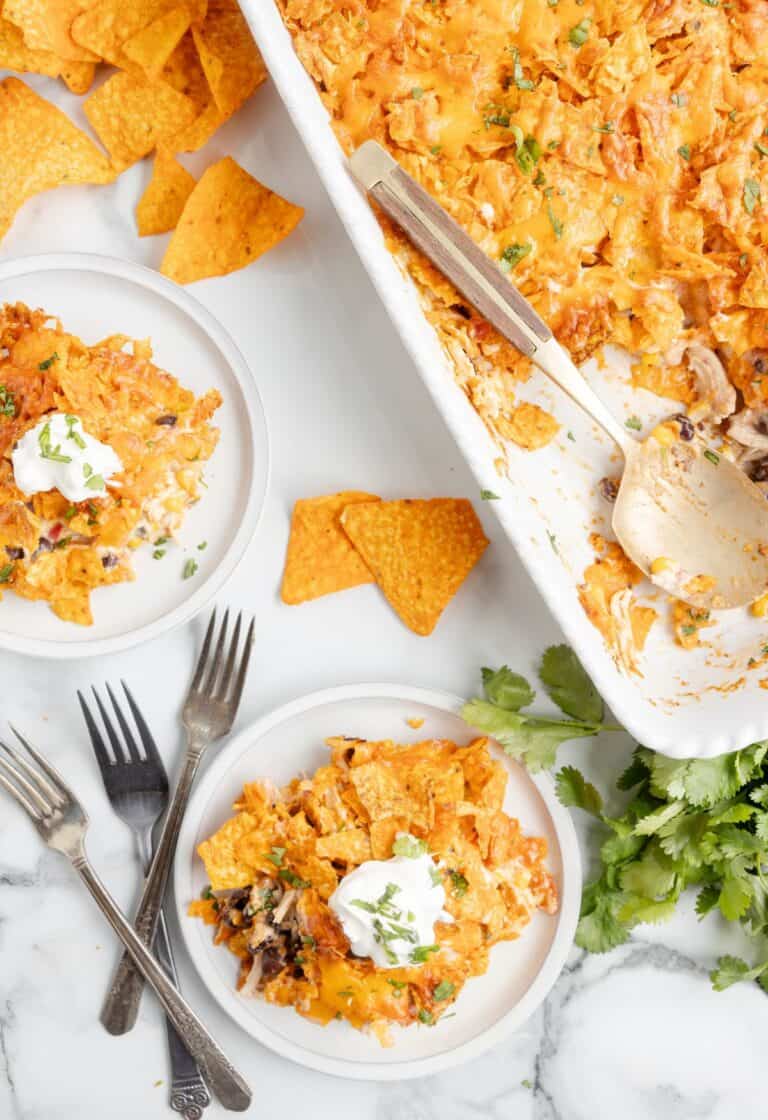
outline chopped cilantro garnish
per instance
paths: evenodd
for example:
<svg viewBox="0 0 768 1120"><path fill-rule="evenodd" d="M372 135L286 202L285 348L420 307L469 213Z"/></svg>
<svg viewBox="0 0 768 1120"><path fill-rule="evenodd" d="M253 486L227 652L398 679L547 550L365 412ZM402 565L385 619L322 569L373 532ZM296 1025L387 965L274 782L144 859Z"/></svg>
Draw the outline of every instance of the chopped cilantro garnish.
<svg viewBox="0 0 768 1120"><path fill-rule="evenodd" d="M575 442L576 438L574 434L571 430L567 430L567 437L570 441Z"/></svg>
<svg viewBox="0 0 768 1120"><path fill-rule="evenodd" d="M392 978L387 978L387 982L394 988L396 992L400 992L407 987L407 981L403 981Z"/></svg>
<svg viewBox="0 0 768 1120"><path fill-rule="evenodd" d="M306 945L309 949L315 949L317 945L316 939L311 935L306 935L306 934L301 937L302 944Z"/></svg>
<svg viewBox="0 0 768 1120"><path fill-rule="evenodd" d="M205 540L198 543L197 548L200 551L204 551L207 547L208 542Z"/></svg>
<svg viewBox="0 0 768 1120"><path fill-rule="evenodd" d="M606 134L611 134L615 132L615 126L614 122L609 120L602 125L593 127L593 131Z"/></svg>
<svg viewBox="0 0 768 1120"><path fill-rule="evenodd" d="M448 981L442 981L433 989L433 999L440 1002L450 998L455 993L455 983Z"/></svg>
<svg viewBox="0 0 768 1120"><path fill-rule="evenodd" d="M555 554L559 556L559 550L557 538L556 534L548 530L547 531L547 536L552 550Z"/></svg>
<svg viewBox="0 0 768 1120"><path fill-rule="evenodd" d="M418 1012L418 1018L420 1022L429 1025L434 1025L434 1015L426 1009L422 1008Z"/></svg>
<svg viewBox="0 0 768 1120"><path fill-rule="evenodd" d="M419 946L412 950L410 954L410 960L414 963L425 963L428 959L430 954L439 952L440 946L435 944L434 945L424 946Z"/></svg>
<svg viewBox="0 0 768 1120"><path fill-rule="evenodd" d="M272 846L270 853L266 854L265 858L277 867L282 865L286 849L286 847Z"/></svg>
<svg viewBox="0 0 768 1120"><path fill-rule="evenodd" d="M623 195L617 193L612 196L611 201L613 205L618 206L622 206L625 200Z"/></svg>
<svg viewBox="0 0 768 1120"><path fill-rule="evenodd" d="M681 627L681 631L682 635L687 636L691 636L697 632L697 627L692 624L686 624Z"/></svg>
<svg viewBox="0 0 768 1120"><path fill-rule="evenodd" d="M500 500L500 497L494 492L488 489L482 489L480 493L481 500L485 501Z"/></svg>
<svg viewBox="0 0 768 1120"><path fill-rule="evenodd" d="M507 128L510 126L510 116L509 111L500 106L496 106L490 105L483 118L485 128L488 129L494 125Z"/></svg>
<svg viewBox="0 0 768 1120"><path fill-rule="evenodd" d="M502 251L500 259L500 268L505 272L513 270L519 262L530 253L533 247L531 242L522 243L514 242Z"/></svg>
<svg viewBox="0 0 768 1120"><path fill-rule="evenodd" d="M401 833L396 838L393 844L392 850L395 855L410 858L418 858L428 852L428 846L426 841L419 839L408 833Z"/></svg>
<svg viewBox="0 0 768 1120"><path fill-rule="evenodd" d="M442 149L442 145L437 144L430 147L430 153L433 155L437 155L441 153Z"/></svg>
<svg viewBox="0 0 768 1120"><path fill-rule="evenodd" d="M755 148L762 157L768 157L768 147L760 141L756 141L754 145Z"/></svg>
<svg viewBox="0 0 768 1120"><path fill-rule="evenodd" d="M691 157L691 149L689 144L685 144L680 146L677 150L682 159L689 161Z"/></svg>
<svg viewBox="0 0 768 1120"><path fill-rule="evenodd" d="M761 200L761 188L759 183L755 180L751 178L747 178L744 183L743 192L743 205L745 210L751 215L754 211L756 206Z"/></svg>
<svg viewBox="0 0 768 1120"><path fill-rule="evenodd" d="M166 554L166 550L161 548L157 548L153 551L152 555L154 559L159 559L163 558Z"/></svg>
<svg viewBox="0 0 768 1120"><path fill-rule="evenodd" d="M442 875L438 866L432 866L428 869L433 886L442 886ZM415 917L409 912L408 917L410 921L414 921Z"/></svg>
<svg viewBox="0 0 768 1120"><path fill-rule="evenodd" d="M541 157L541 147L538 141L534 137L529 135L520 143L518 143L515 158L521 171L525 174L531 173Z"/></svg>
<svg viewBox="0 0 768 1120"><path fill-rule="evenodd" d="M63 516L66 521L70 521L78 512L77 508L74 506L70 506L64 511Z"/></svg>
<svg viewBox="0 0 768 1120"><path fill-rule="evenodd" d="M719 465L719 455L715 452L707 448L703 453L704 458L708 459L712 463L715 465Z"/></svg>
<svg viewBox="0 0 768 1120"><path fill-rule="evenodd" d="M511 50L513 57L513 80L516 87L522 90L532 90L536 87L533 80L525 78L523 68L520 61L519 50L514 46Z"/></svg>
<svg viewBox="0 0 768 1120"><path fill-rule="evenodd" d="M49 460L67 463L73 462L71 456L62 455L59 444L54 448L51 445L50 421L45 424L38 437L41 458Z"/></svg>
<svg viewBox="0 0 768 1120"><path fill-rule="evenodd" d="M449 874L452 892L456 897L463 897L467 892L469 885L468 881L464 875L460 872L452 869Z"/></svg>
<svg viewBox="0 0 768 1120"><path fill-rule="evenodd" d="M182 572L182 579L188 579L194 576L198 569L199 565L194 559L190 558L185 563Z"/></svg>
<svg viewBox="0 0 768 1120"><path fill-rule="evenodd" d="M300 889L309 888L312 884L307 880L303 879L292 871L282 867L278 872L279 877L290 884L293 888Z"/></svg>
<svg viewBox="0 0 768 1120"><path fill-rule="evenodd" d="M687 96L685 92L680 91L672 94L671 99L672 103L677 107L685 107L687 104Z"/></svg>
<svg viewBox="0 0 768 1120"><path fill-rule="evenodd" d="M564 224L554 213L551 203L547 202L547 214L555 235L555 238L559 240L562 236L564 229Z"/></svg>
<svg viewBox="0 0 768 1120"><path fill-rule="evenodd" d="M411 95L414 99L419 100L424 96L424 90L419 86L414 86L411 90Z"/></svg>
<svg viewBox="0 0 768 1120"><path fill-rule="evenodd" d="M636 415L632 415L625 420L625 427L632 430L639 431L641 430L642 426L641 420Z"/></svg>
<svg viewBox="0 0 768 1120"><path fill-rule="evenodd" d="M11 576L14 570L15 565L12 563L7 563L0 568L0 584L9 582Z"/></svg>
<svg viewBox="0 0 768 1120"><path fill-rule="evenodd" d="M59 356L55 351L50 357L43 361L39 363L38 368L41 371L47 371L55 361L59 360Z"/></svg>
<svg viewBox="0 0 768 1120"><path fill-rule="evenodd" d="M14 394L3 385L0 385L0 414L11 418L15 417L16 413L15 399Z"/></svg>
<svg viewBox="0 0 768 1120"><path fill-rule="evenodd" d="M74 441L80 449L85 449L86 443L82 436L74 429L79 421L76 416L66 415L65 420L67 427L67 439L70 439Z"/></svg>
<svg viewBox="0 0 768 1120"><path fill-rule="evenodd" d="M586 42L589 36L589 29L591 21L591 17L586 17L576 25L570 29L568 37L571 44L578 49Z"/></svg>

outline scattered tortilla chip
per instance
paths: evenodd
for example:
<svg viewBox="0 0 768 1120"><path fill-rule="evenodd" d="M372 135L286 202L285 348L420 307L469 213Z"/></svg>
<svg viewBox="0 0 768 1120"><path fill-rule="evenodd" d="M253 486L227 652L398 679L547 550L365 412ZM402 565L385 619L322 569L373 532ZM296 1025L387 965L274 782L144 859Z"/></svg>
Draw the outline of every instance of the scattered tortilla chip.
<svg viewBox="0 0 768 1120"><path fill-rule="evenodd" d="M241 841L251 833L257 830L259 822L257 818L246 812L228 820L212 837L199 844L197 851L203 861L213 890L223 890L246 886L252 883L255 870L254 866L244 861L239 850Z"/></svg>
<svg viewBox="0 0 768 1120"><path fill-rule="evenodd" d="M125 69L136 71L137 67L125 52L124 44L172 9L179 7L178 0L97 0L94 4L75 18L70 29L73 40L82 47L87 48L103 59ZM200 20L204 17L206 8L205 0L187 0L186 5L191 19Z"/></svg>
<svg viewBox="0 0 768 1120"><path fill-rule="evenodd" d="M122 47L125 55L152 79L160 77L163 69L190 25L190 13L185 6L174 8L160 16L125 42Z"/></svg>
<svg viewBox="0 0 768 1120"><path fill-rule="evenodd" d="M32 49L50 51L62 59L71 61L98 62L98 55L75 42L70 33L72 21L95 0L5 0L1 5L3 17L17 25L22 31L25 43Z"/></svg>
<svg viewBox="0 0 768 1120"><path fill-rule="evenodd" d="M191 32L187 32L182 38L168 60L162 71L162 79L179 92L191 99L200 113L211 101L210 91Z"/></svg>
<svg viewBox="0 0 768 1120"><path fill-rule="evenodd" d="M116 168L122 170L151 152L160 142L193 120L197 112L192 101L162 81L152 82L145 78L122 72L116 74L90 96L84 106L86 116L109 153Z"/></svg>
<svg viewBox="0 0 768 1120"><path fill-rule="evenodd" d="M358 502L377 503L380 499L364 492L349 491L331 495L297 501L293 510L281 595L283 601L288 604L296 604L359 585L374 582L374 577L341 527L340 516L344 509Z"/></svg>
<svg viewBox="0 0 768 1120"><path fill-rule="evenodd" d="M27 45L21 31L17 26L0 15L0 68L23 72L37 73L50 77L58 77L61 72L62 60L49 51L33 49Z"/></svg>
<svg viewBox="0 0 768 1120"><path fill-rule="evenodd" d="M423 725L425 721L424 718L416 717L411 717L406 719L406 723L413 729L420 729Z"/></svg>
<svg viewBox="0 0 768 1120"><path fill-rule="evenodd" d="M90 88L94 79L96 68L96 63L86 62L63 61L60 76L72 93L83 96Z"/></svg>
<svg viewBox="0 0 768 1120"><path fill-rule="evenodd" d="M221 111L212 99L196 119L182 131L174 135L168 143L171 150L178 153L185 152L196 152L202 148L228 118Z"/></svg>
<svg viewBox="0 0 768 1120"><path fill-rule="evenodd" d="M249 28L236 0L210 0L206 17L201 25L193 25L192 31L202 65L216 104L225 119L233 114L267 77L267 71Z"/></svg>
<svg viewBox="0 0 768 1120"><path fill-rule="evenodd" d="M271 191L251 176L228 156L207 169L189 198L161 265L161 273L182 284L212 276L226 275L249 264L284 238L298 223L305 212Z"/></svg>
<svg viewBox="0 0 768 1120"><path fill-rule="evenodd" d="M85 134L80 131L60 110L39 96L18 79L8 78L0 83L0 229L0 239L6 233L18 209L32 195L65 183L106 183L113 180L114 173L106 158Z"/></svg>
<svg viewBox="0 0 768 1120"><path fill-rule="evenodd" d="M175 228L189 196L194 188L196 179L169 154L159 150L155 158L152 177L136 208L137 226L140 237L165 233Z"/></svg>
<svg viewBox="0 0 768 1120"><path fill-rule="evenodd" d="M432 632L442 612L486 548L488 542L470 501L463 499L433 499L393 501L349 506L341 515L342 526L370 569L385 596L407 626L418 634L427 636Z"/></svg>

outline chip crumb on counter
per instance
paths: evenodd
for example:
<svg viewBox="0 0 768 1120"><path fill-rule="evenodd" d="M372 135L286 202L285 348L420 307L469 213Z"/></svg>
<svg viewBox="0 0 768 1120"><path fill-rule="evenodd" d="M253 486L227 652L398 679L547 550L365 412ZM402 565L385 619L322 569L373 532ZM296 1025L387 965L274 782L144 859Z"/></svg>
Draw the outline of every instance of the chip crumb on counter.
<svg viewBox="0 0 768 1120"><path fill-rule="evenodd" d="M405 722L412 728L415 729L420 729L424 725L425 719L422 717L408 717Z"/></svg>

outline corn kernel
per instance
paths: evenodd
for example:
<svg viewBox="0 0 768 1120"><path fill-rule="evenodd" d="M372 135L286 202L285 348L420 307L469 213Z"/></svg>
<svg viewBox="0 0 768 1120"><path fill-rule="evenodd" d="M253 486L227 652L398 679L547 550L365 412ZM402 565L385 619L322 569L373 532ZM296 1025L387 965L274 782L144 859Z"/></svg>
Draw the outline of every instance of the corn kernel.
<svg viewBox="0 0 768 1120"><path fill-rule="evenodd" d="M185 508L185 500L180 496L175 496L164 500L163 505L164 509L170 512L183 512Z"/></svg>
<svg viewBox="0 0 768 1120"><path fill-rule="evenodd" d="M677 426L674 422L667 421L655 427L650 435L663 446L668 447L673 445L679 439L679 430Z"/></svg>
<svg viewBox="0 0 768 1120"><path fill-rule="evenodd" d="M768 592L754 601L751 606L751 612L755 617L763 618L768 615Z"/></svg>
<svg viewBox="0 0 768 1120"><path fill-rule="evenodd" d="M652 574L657 574L673 567L673 563L668 557L658 557L652 561L650 568Z"/></svg>

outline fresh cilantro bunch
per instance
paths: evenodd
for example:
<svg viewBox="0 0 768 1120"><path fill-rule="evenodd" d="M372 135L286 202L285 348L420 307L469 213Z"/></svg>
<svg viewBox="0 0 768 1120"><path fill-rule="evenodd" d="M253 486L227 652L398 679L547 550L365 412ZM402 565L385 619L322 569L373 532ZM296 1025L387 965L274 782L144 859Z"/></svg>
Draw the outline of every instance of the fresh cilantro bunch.
<svg viewBox="0 0 768 1120"><path fill-rule="evenodd" d="M554 767L558 746L563 742L581 737L592 736L603 730L621 730L617 725L603 723L604 707L601 697L573 651L566 645L557 645L546 649L539 666L538 674L547 694L568 718L564 719L531 715L520 710L533 704L535 693L526 679L505 666L497 670L482 668L485 698L474 698L464 705L461 714L465 721L481 731L493 736L511 756L524 762L531 772Z"/></svg>
<svg viewBox="0 0 768 1120"><path fill-rule="evenodd" d="M756 980L768 992L768 881L765 877L768 847L768 742L761 742L734 753L707 760L673 760L638 746L629 766L617 781L618 789L632 794L620 817L605 814L600 793L572 766L564 767L556 777L559 798L565 806L580 808L601 821L609 832L600 849L601 874L584 888L576 944L592 952L605 952L626 941L630 930L639 923L658 923L672 916L681 893L688 887L698 887L696 910L701 917L716 909L729 921L739 920L748 934L756 940L757 964L753 968L737 957L721 957L711 975L714 988L720 991L741 980Z"/></svg>

